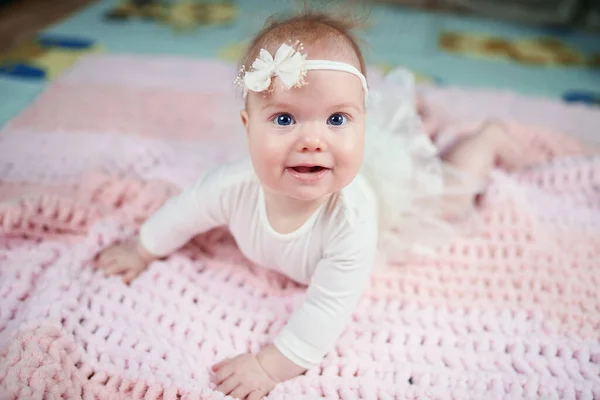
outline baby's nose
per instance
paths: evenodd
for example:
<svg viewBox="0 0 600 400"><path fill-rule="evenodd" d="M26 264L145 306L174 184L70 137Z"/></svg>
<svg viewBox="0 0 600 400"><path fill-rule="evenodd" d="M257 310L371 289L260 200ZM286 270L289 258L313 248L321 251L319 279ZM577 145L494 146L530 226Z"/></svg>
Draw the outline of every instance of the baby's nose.
<svg viewBox="0 0 600 400"><path fill-rule="evenodd" d="M320 124L316 123L311 124L306 124L301 127L300 136L298 142L298 151L303 152L322 152L327 150L326 146L326 142L324 136L326 132Z"/></svg>
<svg viewBox="0 0 600 400"><path fill-rule="evenodd" d="M322 140L317 136L310 136L312 137L307 137L299 143L299 152L320 152L324 151L324 144Z"/></svg>

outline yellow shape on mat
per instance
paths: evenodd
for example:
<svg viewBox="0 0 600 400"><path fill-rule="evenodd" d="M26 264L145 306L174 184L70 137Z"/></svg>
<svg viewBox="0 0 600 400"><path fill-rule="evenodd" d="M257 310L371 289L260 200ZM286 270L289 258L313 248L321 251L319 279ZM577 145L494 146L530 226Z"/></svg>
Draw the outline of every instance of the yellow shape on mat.
<svg viewBox="0 0 600 400"><path fill-rule="evenodd" d="M475 57L484 58L492 58L505 57L509 54L510 43L507 39L491 37L475 34L465 34L453 32L445 32L440 37L439 42L439 46L445 50L453 53L464 54Z"/></svg>
<svg viewBox="0 0 600 400"><path fill-rule="evenodd" d="M587 64L585 55L577 49L555 38L549 37L532 38L512 40L500 37L484 35L475 33L455 32L443 32L439 38L439 47L449 52L473 57L510 60L524 64L546 66L552 65L561 66L582 66Z"/></svg>
<svg viewBox="0 0 600 400"><path fill-rule="evenodd" d="M588 61L588 65L593 68L600 68L600 53L597 53L590 57L590 58Z"/></svg>
<svg viewBox="0 0 600 400"><path fill-rule="evenodd" d="M98 45L94 45L85 49L73 49L54 47L45 47L34 41L30 41L24 43L5 54L0 56L0 65L17 63L24 64L28 64L44 70L47 79L52 79L61 74L67 69L71 67L80 57L87 54L105 51L103 47Z"/></svg>
<svg viewBox="0 0 600 400"><path fill-rule="evenodd" d="M555 65L572 66L585 64L585 56L579 51L565 44L559 40L552 38L539 38L535 39L527 39L514 41L511 46L510 57L515 60L528 64L539 65Z"/></svg>
<svg viewBox="0 0 600 400"><path fill-rule="evenodd" d="M229 3L212 3L206 4L190 1L180 1L170 6L165 12L164 22L179 30L186 30L205 25L220 25L232 22L237 18L239 12L237 6Z"/></svg>
<svg viewBox="0 0 600 400"><path fill-rule="evenodd" d="M246 50L247 44L245 43L235 43L231 44L225 46L219 50L218 54L218 58L224 61L238 63Z"/></svg>
<svg viewBox="0 0 600 400"><path fill-rule="evenodd" d="M238 17L239 11L239 7L230 1L214 2L210 2L194 0L160 1L151 1L121 0L118 5L106 13L105 17L109 19L120 20L131 18L139 18L148 19L168 25L177 31L184 32L192 30L204 25L220 25L232 22Z"/></svg>
<svg viewBox="0 0 600 400"><path fill-rule="evenodd" d="M47 78L51 80L58 76L68 69L84 55L104 51L103 47L97 46L93 46L93 47L84 51L75 51L64 49L60 49L54 48L47 51L33 60L35 64L45 69L46 70Z"/></svg>
<svg viewBox="0 0 600 400"><path fill-rule="evenodd" d="M34 41L29 41L22 44L12 49L8 53L0 54L0 64L17 62L21 62L31 60L39 56L48 50L42 46L38 43Z"/></svg>

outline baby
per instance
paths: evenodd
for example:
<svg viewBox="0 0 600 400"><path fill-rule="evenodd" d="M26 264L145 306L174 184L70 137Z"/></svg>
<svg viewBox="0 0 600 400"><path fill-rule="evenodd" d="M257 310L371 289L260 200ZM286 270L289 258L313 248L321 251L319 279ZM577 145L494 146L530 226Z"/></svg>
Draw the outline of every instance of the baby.
<svg viewBox="0 0 600 400"><path fill-rule="evenodd" d="M378 197L369 182L360 172L364 157L367 96L369 92L362 53L351 33L352 24L325 15L307 13L285 20L268 24L252 41L243 60L243 68L238 81L244 88L245 108L240 113L247 135L249 157L217 167L205 173L192 185L170 200L142 225L138 236L100 252L97 263L107 274L121 274L124 281L129 282L146 269L153 260L168 256L198 234L219 226L227 226L244 255L257 264L280 272L307 287L305 299L270 345L255 354L243 354L213 365L217 390L236 398L261 399L278 383L292 378L317 365L334 348L369 280L378 246ZM487 131L458 142L445 156L458 167L484 176L503 155L506 147L501 140Z"/></svg>

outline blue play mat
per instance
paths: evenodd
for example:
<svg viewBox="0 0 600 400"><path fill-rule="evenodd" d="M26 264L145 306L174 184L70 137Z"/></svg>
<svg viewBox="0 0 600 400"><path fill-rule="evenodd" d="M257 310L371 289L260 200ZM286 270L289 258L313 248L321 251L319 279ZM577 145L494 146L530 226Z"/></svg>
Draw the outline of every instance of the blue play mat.
<svg viewBox="0 0 600 400"><path fill-rule="evenodd" d="M586 59L600 53L600 35L537 28L479 18L427 12L389 5L372 5L367 28L360 33L365 42L365 55L368 63L386 68L401 64L414 70L420 80L442 85L454 85L515 91L527 95L543 96L575 102L597 103L600 95L600 67L586 64L572 65L539 65L516 62L510 59L480 56L446 51L440 45L440 39L445 32L457 32L465 35L492 36L511 41L527 41L541 36L558 40ZM230 21L203 26L188 32L178 32L166 24L149 19L107 20L104 15L116 7L118 1L102 0L43 32L36 41L24 45L28 50L0 62L0 126L26 107L45 86L80 56L89 52L164 54L234 60L245 40L261 27L266 17L272 14L291 10L294 3L286 1L262 0L238 0L230 3L235 15Z"/></svg>

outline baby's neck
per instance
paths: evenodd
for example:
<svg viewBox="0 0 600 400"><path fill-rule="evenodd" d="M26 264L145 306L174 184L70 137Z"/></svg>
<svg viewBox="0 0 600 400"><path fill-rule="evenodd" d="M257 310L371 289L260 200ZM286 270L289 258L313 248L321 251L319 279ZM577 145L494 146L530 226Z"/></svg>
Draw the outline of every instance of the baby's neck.
<svg viewBox="0 0 600 400"><path fill-rule="evenodd" d="M272 228L279 233L284 234L293 232L300 228L321 205L328 200L331 195L327 195L319 199L310 201L304 201L295 199L279 194L270 192L265 188L265 203L267 218Z"/></svg>

